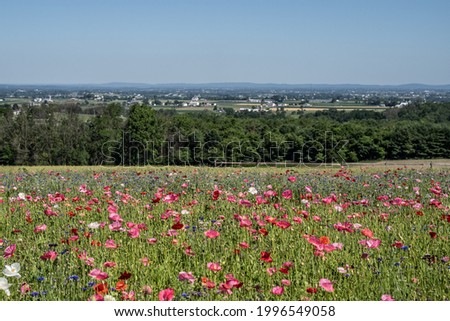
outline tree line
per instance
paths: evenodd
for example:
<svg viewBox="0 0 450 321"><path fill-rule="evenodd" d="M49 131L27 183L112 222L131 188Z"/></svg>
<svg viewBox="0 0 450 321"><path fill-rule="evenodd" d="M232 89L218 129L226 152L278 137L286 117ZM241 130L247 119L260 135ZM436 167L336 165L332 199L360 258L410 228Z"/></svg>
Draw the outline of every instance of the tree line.
<svg viewBox="0 0 450 321"><path fill-rule="evenodd" d="M106 106L96 115L85 120L75 109L68 109L63 113L56 113L56 106L26 107L14 110L8 106L0 107L0 165L209 165L224 162L294 162L299 163L348 162L411 159L450 158L450 103L425 103L390 109L384 112L357 110L347 112L330 109L313 113L297 112L290 114L281 109L276 112L235 112L231 109L221 113L210 111L183 113L168 108L157 110L145 105L134 105L125 110L120 104L113 103Z"/></svg>

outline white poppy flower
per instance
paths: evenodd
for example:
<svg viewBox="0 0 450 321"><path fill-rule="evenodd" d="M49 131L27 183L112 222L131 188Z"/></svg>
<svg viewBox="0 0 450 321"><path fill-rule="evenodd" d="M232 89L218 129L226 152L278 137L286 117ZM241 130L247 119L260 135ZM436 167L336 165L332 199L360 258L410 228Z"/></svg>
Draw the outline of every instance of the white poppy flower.
<svg viewBox="0 0 450 321"><path fill-rule="evenodd" d="M104 297L104 301L116 301L116 299L111 295L105 295Z"/></svg>
<svg viewBox="0 0 450 321"><path fill-rule="evenodd" d="M250 187L248 191L250 193L254 195L256 195L258 192L256 188L254 187Z"/></svg>
<svg viewBox="0 0 450 321"><path fill-rule="evenodd" d="M2 277L1 279L0 277L0 290L6 291L5 292L7 296L10 296L10 292L9 289L10 285L7 280L7 279Z"/></svg>
<svg viewBox="0 0 450 321"><path fill-rule="evenodd" d="M14 277L19 278L21 277L19 273L18 273L20 270L20 263L14 263L10 265L5 265L5 269L3 270L3 274L8 277Z"/></svg>
<svg viewBox="0 0 450 321"><path fill-rule="evenodd" d="M26 199L26 197L25 193L19 193L18 196L19 199L24 200Z"/></svg>
<svg viewBox="0 0 450 321"><path fill-rule="evenodd" d="M96 222L91 222L93 223L88 224L88 228L92 229L96 229L100 227L100 223Z"/></svg>

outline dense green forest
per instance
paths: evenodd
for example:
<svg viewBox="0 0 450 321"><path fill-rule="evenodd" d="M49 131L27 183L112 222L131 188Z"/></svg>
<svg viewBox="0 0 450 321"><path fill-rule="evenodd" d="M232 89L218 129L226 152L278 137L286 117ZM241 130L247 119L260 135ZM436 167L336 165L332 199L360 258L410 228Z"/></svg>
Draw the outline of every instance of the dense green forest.
<svg viewBox="0 0 450 321"><path fill-rule="evenodd" d="M126 109L118 104L111 104L103 108L101 114L83 121L74 108L67 108L64 113L56 112L58 106L22 107L19 112L5 106L0 108L0 165L144 165L149 164L170 165L211 165L220 161L249 162L278 162L282 161L312 163L331 162L350 162L380 160L439 158L450 158L450 103L425 103L390 109L384 112L357 110L343 112L331 109L313 113L296 112L288 114L281 110L275 113L253 112L242 113L232 111L179 113L170 109L157 111L145 105L134 105Z"/></svg>

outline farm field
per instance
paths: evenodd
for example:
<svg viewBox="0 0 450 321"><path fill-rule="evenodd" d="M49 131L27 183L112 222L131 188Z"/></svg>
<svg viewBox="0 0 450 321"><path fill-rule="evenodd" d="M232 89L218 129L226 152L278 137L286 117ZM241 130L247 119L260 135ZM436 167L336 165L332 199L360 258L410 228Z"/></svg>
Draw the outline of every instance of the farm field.
<svg viewBox="0 0 450 321"><path fill-rule="evenodd" d="M0 300L52 301L118 300L237 301L278 300L289 301L306 300L329 301L428 300L441 301L450 300L450 251L449 172L445 167L413 167L395 166L354 168L237 168L169 167L112 168L102 167L0 167L0 254L3 272L0 278Z"/></svg>

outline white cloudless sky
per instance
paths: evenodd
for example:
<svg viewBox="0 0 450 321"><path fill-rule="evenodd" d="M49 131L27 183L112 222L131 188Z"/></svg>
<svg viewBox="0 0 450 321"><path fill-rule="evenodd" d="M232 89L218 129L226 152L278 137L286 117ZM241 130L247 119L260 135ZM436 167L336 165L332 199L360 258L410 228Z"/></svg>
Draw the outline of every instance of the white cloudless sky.
<svg viewBox="0 0 450 321"><path fill-rule="evenodd" d="M169 83L241 82L302 84L319 83L401 84L406 83L450 84L450 0L382 0L372 1L350 0L153 0L75 0L36 0L2 1L0 19L0 84L77 84L114 82Z"/></svg>

